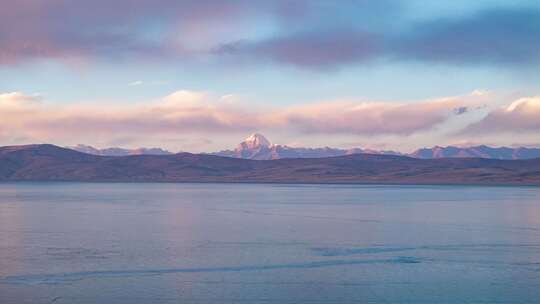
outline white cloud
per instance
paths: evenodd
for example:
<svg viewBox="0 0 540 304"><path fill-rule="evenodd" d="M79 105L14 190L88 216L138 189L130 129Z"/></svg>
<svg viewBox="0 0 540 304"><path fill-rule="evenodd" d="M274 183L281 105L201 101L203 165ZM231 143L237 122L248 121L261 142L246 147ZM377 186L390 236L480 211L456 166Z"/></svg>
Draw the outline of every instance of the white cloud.
<svg viewBox="0 0 540 304"><path fill-rule="evenodd" d="M134 81L128 84L128 86L140 86L144 84L144 82L143 81L137 80L138 81Z"/></svg>
<svg viewBox="0 0 540 304"><path fill-rule="evenodd" d="M213 135L217 134L248 133L254 130L325 135L327 134L363 136L408 136L412 134L430 132L453 117L457 120L455 109L461 107L473 108L485 100L485 95L479 96L474 94L405 103L356 101L332 101L293 107L276 108L256 107L235 95L220 96L207 92L184 90L179 90L158 100L136 105L121 105L85 104L55 105L35 103L42 98L38 96L19 93L0 94L0 130L13 137L35 138L42 142L62 143L67 142L90 143L97 139L102 142L119 138L167 138L181 134Z"/></svg>
<svg viewBox="0 0 540 304"><path fill-rule="evenodd" d="M0 106L5 107L19 107L33 105L40 101L42 98L42 96L38 94L31 95L27 95L20 92L12 92L0 94Z"/></svg>
<svg viewBox="0 0 540 304"><path fill-rule="evenodd" d="M507 106L492 111L481 120L472 124L463 130L462 133L476 133L480 134L497 133L540 132L540 96L535 96L531 97L521 98L514 101Z"/></svg>

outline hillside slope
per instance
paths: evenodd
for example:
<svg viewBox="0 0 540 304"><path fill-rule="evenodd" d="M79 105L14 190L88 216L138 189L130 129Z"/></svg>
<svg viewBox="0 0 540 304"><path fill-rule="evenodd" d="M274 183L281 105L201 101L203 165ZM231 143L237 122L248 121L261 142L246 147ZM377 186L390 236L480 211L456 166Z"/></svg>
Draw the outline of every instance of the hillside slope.
<svg viewBox="0 0 540 304"><path fill-rule="evenodd" d="M401 156L362 154L322 158L283 159L267 161L261 161L197 154L183 153L171 155L141 155L114 157L91 155L51 145L32 145L0 148L0 181L79 181L150 182L272 182L295 183L391 183L414 184L517 184L540 185L540 159L524 160L502 160L471 158L417 159Z"/></svg>

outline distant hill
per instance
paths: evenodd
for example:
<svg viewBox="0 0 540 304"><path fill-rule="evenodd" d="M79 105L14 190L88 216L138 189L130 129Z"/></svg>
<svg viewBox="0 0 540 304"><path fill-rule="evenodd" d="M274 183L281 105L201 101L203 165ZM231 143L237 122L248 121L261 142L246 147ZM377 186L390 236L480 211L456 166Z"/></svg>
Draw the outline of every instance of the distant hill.
<svg viewBox="0 0 540 304"><path fill-rule="evenodd" d="M88 154L52 145L5 146L0 148L0 181L74 181L125 182L260 182L283 183L384 183L407 184L489 184L540 185L540 159L526 160L503 160L471 158L417 159L403 156L364 154L356 154L336 157L284 159L265 161L260 161L200 154L181 153L172 155L101 156Z"/></svg>
<svg viewBox="0 0 540 304"><path fill-rule="evenodd" d="M250 136L238 145L236 149L232 150L227 150L211 153L209 154L213 155L240 158L244 159L267 160L289 158L318 158L340 156L365 153L373 154L394 155L400 155L400 153L392 151L380 151L356 148L350 149L340 149L327 147L321 148L290 147L285 145L279 145L271 144L269 140L261 134L255 133Z"/></svg>
<svg viewBox="0 0 540 304"><path fill-rule="evenodd" d="M168 151L158 148L148 148L128 149L115 147L102 149L98 149L87 145L81 144L67 148L75 150L81 152L89 154L105 156L116 156L139 155L167 155L174 154Z"/></svg>
<svg viewBox="0 0 540 304"><path fill-rule="evenodd" d="M261 134L255 133L248 137L233 150L227 150L211 153L212 155L223 156L247 159L264 160L291 158L317 158L339 156L355 154L363 154L399 155L425 159L446 158L479 158L502 159L512 160L540 158L540 148L517 148L480 146L468 147L456 147L452 146L444 147L436 146L432 148L427 148L419 149L412 153L406 154L394 151L383 151L358 148L347 149L329 148L331 147L317 148L291 147L284 145L271 144L269 140Z"/></svg>
<svg viewBox="0 0 540 304"><path fill-rule="evenodd" d="M272 144L266 137L258 133L254 133L243 141L233 150L225 150L207 154L212 155L255 160L269 160L291 158L319 158L341 156L357 154L400 155L424 159L447 158L479 158L502 159L512 160L540 158L540 148L528 148L490 147L486 145L470 147L458 147L452 146L444 147L436 146L432 148L425 148L419 149L409 154L405 154L398 152L358 148L344 149L327 147L317 148L293 147L285 145ZM98 149L87 145L80 144L75 146L66 148L93 155L109 156L148 155L172 155L172 152L159 148L147 148L129 149L113 147L113 148Z"/></svg>
<svg viewBox="0 0 540 304"><path fill-rule="evenodd" d="M444 147L436 146L432 148L425 148L417 150L408 156L425 159L440 158L466 158L475 157L479 158L502 159L511 160L540 158L540 148L526 148L492 147L481 145L482 146L464 147L466 148L452 146Z"/></svg>

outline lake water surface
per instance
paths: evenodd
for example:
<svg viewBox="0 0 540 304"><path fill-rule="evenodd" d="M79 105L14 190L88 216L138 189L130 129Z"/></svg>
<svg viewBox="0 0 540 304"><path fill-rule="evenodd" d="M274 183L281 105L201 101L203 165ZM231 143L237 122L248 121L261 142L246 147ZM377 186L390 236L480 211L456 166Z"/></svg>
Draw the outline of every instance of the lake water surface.
<svg viewBox="0 0 540 304"><path fill-rule="evenodd" d="M97 184L75 183L0 183L0 303L271 303L540 303L540 188L512 187L311 185L207 184Z"/></svg>

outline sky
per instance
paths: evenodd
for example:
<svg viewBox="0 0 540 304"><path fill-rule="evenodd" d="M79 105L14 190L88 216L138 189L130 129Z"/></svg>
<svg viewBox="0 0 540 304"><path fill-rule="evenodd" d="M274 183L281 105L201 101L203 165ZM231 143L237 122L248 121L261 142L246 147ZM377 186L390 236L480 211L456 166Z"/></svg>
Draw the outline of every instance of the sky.
<svg viewBox="0 0 540 304"><path fill-rule="evenodd" d="M82 1L58 0L0 0L0 145L50 143L65 146L85 144L97 147L161 147L171 151L208 152L231 148L251 133L258 132L267 136L273 143L309 147L369 148L409 152L418 148L439 145L479 145L540 147L540 2L536 0L439 0L343 0L339 1L315 0L276 1L242 0L104 0Z"/></svg>

